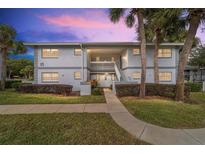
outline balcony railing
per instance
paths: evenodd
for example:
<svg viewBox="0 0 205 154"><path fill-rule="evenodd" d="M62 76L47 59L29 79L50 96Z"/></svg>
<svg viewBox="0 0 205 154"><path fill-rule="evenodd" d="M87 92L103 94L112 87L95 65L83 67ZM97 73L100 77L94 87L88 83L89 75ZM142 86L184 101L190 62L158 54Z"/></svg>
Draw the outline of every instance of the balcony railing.
<svg viewBox="0 0 205 154"><path fill-rule="evenodd" d="M116 64L114 62L110 63L109 62L97 63L99 62L95 63L96 62L92 63L91 63L90 67L91 71L100 72L104 71L103 72L109 71L110 73L111 71L114 72L115 70L114 65Z"/></svg>

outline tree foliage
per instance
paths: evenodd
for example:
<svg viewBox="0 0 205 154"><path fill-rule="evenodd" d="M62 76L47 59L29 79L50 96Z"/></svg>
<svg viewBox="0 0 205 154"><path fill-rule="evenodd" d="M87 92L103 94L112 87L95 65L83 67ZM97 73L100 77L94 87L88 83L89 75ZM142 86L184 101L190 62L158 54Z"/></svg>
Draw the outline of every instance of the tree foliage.
<svg viewBox="0 0 205 154"><path fill-rule="evenodd" d="M27 67L25 66L29 66L30 68L30 65L33 69L33 62L31 60L25 59L8 59L7 62L7 76L10 78L15 77L13 76L22 77L25 75L21 73L19 72ZM31 74L32 76L33 72L33 70Z"/></svg>
<svg viewBox="0 0 205 154"><path fill-rule="evenodd" d="M189 64L193 66L204 67L205 67L205 47L201 46L198 47L194 49L193 50L190 55Z"/></svg>

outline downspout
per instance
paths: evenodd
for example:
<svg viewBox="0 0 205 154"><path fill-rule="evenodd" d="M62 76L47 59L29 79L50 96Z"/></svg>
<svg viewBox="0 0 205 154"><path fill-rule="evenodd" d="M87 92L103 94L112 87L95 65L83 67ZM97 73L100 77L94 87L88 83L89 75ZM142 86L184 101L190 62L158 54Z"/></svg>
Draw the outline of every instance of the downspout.
<svg viewBox="0 0 205 154"><path fill-rule="evenodd" d="M84 81L84 51L81 43L80 46L80 47L82 51L82 81Z"/></svg>

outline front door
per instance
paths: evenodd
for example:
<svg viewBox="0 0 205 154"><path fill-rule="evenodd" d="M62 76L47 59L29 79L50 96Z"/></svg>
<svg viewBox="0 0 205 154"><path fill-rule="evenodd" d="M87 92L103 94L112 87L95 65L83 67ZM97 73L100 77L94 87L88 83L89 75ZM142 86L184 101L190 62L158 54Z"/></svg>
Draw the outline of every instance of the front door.
<svg viewBox="0 0 205 154"><path fill-rule="evenodd" d="M101 87L110 87L112 84L113 79L114 81L114 74L110 74L106 73L104 74L97 74L97 78L98 86Z"/></svg>

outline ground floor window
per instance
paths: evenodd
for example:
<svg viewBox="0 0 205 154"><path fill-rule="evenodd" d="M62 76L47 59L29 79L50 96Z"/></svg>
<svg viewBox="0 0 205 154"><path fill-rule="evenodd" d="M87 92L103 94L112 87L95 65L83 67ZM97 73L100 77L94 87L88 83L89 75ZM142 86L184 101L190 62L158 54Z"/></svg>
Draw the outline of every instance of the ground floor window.
<svg viewBox="0 0 205 154"><path fill-rule="evenodd" d="M41 76L42 74L42 81L45 82L58 82L59 80L59 73L57 72L42 72Z"/></svg>
<svg viewBox="0 0 205 154"><path fill-rule="evenodd" d="M141 73L139 72L134 72L132 75L133 80L139 80L141 77Z"/></svg>
<svg viewBox="0 0 205 154"><path fill-rule="evenodd" d="M79 72L74 72L74 79L77 80L81 79L81 73Z"/></svg>
<svg viewBox="0 0 205 154"><path fill-rule="evenodd" d="M159 80L162 81L171 81L172 79L172 72L160 72L159 75Z"/></svg>

